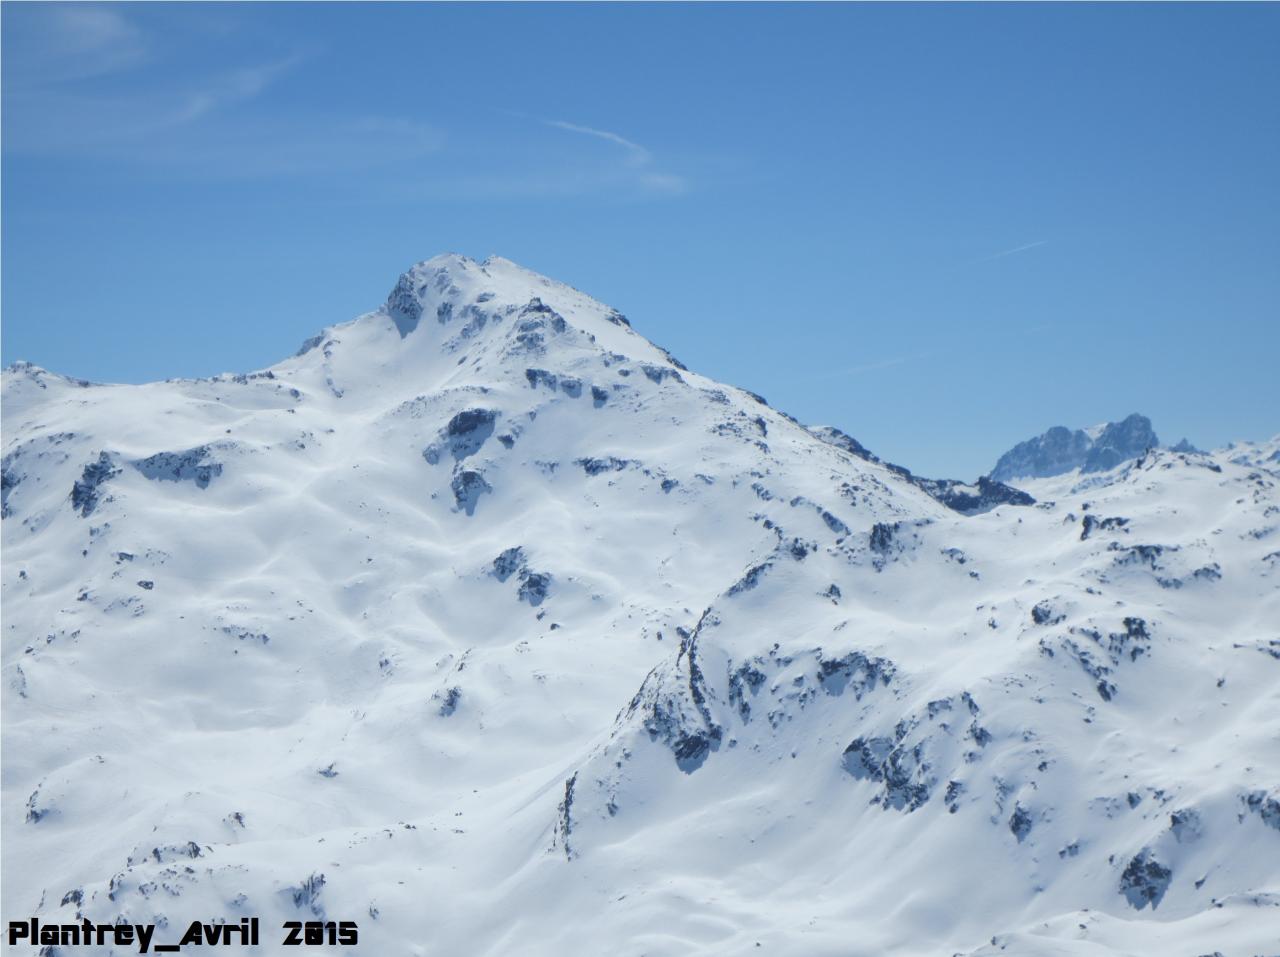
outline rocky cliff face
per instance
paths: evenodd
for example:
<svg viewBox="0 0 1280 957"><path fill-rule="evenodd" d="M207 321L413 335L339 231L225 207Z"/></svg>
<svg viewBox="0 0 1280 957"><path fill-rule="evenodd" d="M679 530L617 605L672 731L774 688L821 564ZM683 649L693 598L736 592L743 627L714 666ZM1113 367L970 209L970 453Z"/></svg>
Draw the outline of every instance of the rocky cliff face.
<svg viewBox="0 0 1280 957"><path fill-rule="evenodd" d="M10 914L184 926L192 920L358 920L363 953L897 954L1263 952L1279 934L1280 754L1273 716L1280 711L1280 500L1276 442L1202 455L1159 450L1082 479L1074 472L1020 490L912 477L833 429L808 429L748 393L687 370L608 306L507 261L444 256L407 270L382 308L311 338L298 355L257 373L137 386L95 386L22 365L4 372L3 541L4 895ZM1120 429L1103 446L1120 454L1146 441L1140 423Z"/></svg>
<svg viewBox="0 0 1280 957"><path fill-rule="evenodd" d="M1002 455L989 475L993 480L1006 481L1018 478L1056 476L1076 469L1083 465L1092 445L1092 439L1082 430L1069 430L1062 426L1054 426L1040 436L1019 443Z"/></svg>
<svg viewBox="0 0 1280 957"><path fill-rule="evenodd" d="M1135 413L1117 423L1108 423L1094 441L1081 467L1081 471L1085 473L1108 471L1122 463L1139 457L1160 444L1149 419Z"/></svg>

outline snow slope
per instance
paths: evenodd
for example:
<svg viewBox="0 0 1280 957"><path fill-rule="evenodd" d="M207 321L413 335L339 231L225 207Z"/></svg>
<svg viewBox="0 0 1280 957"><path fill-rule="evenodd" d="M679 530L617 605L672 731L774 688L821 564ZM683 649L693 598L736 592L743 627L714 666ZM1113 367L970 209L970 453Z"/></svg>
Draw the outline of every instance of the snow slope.
<svg viewBox="0 0 1280 957"><path fill-rule="evenodd" d="M963 515L835 430L808 429L749 394L686 370L605 305L505 260L441 256L405 272L383 308L310 339L299 354L259 373L133 386L90 385L22 364L4 372L3 880L5 919L158 921L176 936L191 920L358 920L363 954L1280 954L1280 442L1197 455L1158 450L1109 472L1028 482L1034 502Z"/></svg>

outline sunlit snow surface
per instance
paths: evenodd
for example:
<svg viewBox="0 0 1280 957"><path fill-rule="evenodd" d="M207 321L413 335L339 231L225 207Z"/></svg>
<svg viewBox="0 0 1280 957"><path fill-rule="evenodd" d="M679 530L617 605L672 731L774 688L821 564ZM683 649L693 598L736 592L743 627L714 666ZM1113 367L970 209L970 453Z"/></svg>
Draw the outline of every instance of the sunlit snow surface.
<svg viewBox="0 0 1280 957"><path fill-rule="evenodd" d="M298 355L255 375L132 386L85 385L27 365L4 372L3 919L163 922L174 939L191 920L358 920L362 954L1224 954L1280 954L1280 444L1241 446L1207 455L1157 451L1108 473L1026 483L1039 504L959 516L879 464L850 455L744 392L682 369L605 305L506 261L443 256L407 272L383 309L327 330Z"/></svg>

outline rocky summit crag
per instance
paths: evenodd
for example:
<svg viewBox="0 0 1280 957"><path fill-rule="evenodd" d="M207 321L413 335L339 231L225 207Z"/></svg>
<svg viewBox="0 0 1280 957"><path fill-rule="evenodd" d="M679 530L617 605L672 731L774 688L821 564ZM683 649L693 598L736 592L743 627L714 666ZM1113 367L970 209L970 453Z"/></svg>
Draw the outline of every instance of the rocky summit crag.
<svg viewBox="0 0 1280 957"><path fill-rule="evenodd" d="M9 917L160 924L159 937L192 921L357 920L363 954L1261 954L1280 938L1280 442L1202 453L1157 449L1145 419L1090 438L1054 435L1042 459L1071 469L1026 487L922 479L880 460L839 430L805 427L751 394L688 370L610 307L505 260L442 256L411 268L382 308L312 337L297 355L259 372L140 385L93 385L20 363L3 373L3 893ZM1078 474L1096 448L1099 472Z"/></svg>

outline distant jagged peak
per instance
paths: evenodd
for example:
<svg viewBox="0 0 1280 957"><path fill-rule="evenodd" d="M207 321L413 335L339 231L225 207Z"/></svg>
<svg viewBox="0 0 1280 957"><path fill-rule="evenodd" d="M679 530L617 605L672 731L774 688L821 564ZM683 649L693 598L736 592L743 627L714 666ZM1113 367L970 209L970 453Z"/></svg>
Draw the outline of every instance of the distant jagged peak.
<svg viewBox="0 0 1280 957"><path fill-rule="evenodd" d="M1002 455L989 475L991 479L1004 482L1020 479L1053 477L1078 470L1082 473L1106 472L1159 446L1159 440L1148 417L1134 412L1122 420L1102 424L1089 429L1069 429L1063 426L1055 426L1038 436L1019 443Z"/></svg>

